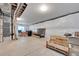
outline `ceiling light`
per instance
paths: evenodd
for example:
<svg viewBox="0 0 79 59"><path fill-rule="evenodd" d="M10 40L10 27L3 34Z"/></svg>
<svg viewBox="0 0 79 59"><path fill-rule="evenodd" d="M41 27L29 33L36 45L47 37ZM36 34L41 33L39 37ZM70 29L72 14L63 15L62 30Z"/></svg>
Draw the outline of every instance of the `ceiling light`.
<svg viewBox="0 0 79 59"><path fill-rule="evenodd" d="M17 18L17 20L21 20L21 18Z"/></svg>
<svg viewBox="0 0 79 59"><path fill-rule="evenodd" d="M48 8L45 4L40 6L40 10L44 12L48 10Z"/></svg>

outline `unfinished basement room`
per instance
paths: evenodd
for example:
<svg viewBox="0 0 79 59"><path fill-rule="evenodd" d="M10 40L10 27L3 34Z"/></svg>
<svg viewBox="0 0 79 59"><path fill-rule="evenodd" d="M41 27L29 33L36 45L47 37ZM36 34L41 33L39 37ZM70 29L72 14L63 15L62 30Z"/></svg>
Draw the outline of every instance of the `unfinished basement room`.
<svg viewBox="0 0 79 59"><path fill-rule="evenodd" d="M0 3L0 56L79 56L79 49L78 51L79 47L79 3Z"/></svg>

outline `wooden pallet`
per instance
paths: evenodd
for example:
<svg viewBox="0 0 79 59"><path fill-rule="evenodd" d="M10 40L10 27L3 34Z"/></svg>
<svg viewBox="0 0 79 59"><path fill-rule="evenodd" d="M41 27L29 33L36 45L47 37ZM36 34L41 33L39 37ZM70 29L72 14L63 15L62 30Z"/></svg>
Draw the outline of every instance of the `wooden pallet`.
<svg viewBox="0 0 79 59"><path fill-rule="evenodd" d="M67 38L61 37L60 36L58 40L58 36L57 38L55 35L53 40L51 37L49 41L46 41L46 48L49 48L59 52L67 56L69 55L70 49L68 45L68 43L66 39ZM55 39L55 37L56 37L56 38ZM60 40L60 38L61 38L61 39ZM63 40L62 41L62 39L63 39ZM65 40L64 41L64 39L65 39ZM57 41L57 42L56 43L56 41Z"/></svg>

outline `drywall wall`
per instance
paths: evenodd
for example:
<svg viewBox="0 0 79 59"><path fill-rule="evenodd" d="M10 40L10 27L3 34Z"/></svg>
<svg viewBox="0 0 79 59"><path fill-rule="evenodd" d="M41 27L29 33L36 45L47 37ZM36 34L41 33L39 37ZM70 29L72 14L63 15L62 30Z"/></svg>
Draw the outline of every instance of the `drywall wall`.
<svg viewBox="0 0 79 59"><path fill-rule="evenodd" d="M44 36L48 37L52 35L64 35L64 33L72 33L74 35L75 30L76 31L79 31L79 13L74 14L70 15L60 18L54 20L48 21L45 22L32 25L29 26L29 30L32 30L33 32L37 32L37 29L40 28L46 28L46 35Z"/></svg>

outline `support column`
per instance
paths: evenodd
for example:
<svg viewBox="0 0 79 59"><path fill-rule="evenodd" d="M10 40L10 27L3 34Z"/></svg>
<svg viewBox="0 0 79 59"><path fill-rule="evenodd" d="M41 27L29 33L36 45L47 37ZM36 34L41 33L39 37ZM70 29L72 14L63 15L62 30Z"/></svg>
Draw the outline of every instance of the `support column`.
<svg viewBox="0 0 79 59"><path fill-rule="evenodd" d="M12 7L13 12L12 10L12 37L11 37L13 41L15 39L16 40L18 36L17 35L17 19L16 18L21 16L27 5L26 3L18 3L16 7L15 4L13 9Z"/></svg>
<svg viewBox="0 0 79 59"><path fill-rule="evenodd" d="M14 34L13 39L17 40L16 32L16 28L17 24L16 25L17 19L16 21L16 16L14 14L13 25L13 32Z"/></svg>

